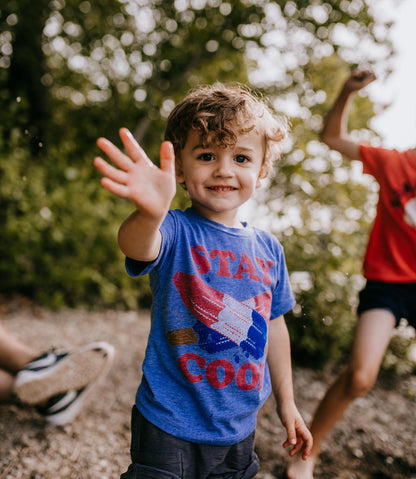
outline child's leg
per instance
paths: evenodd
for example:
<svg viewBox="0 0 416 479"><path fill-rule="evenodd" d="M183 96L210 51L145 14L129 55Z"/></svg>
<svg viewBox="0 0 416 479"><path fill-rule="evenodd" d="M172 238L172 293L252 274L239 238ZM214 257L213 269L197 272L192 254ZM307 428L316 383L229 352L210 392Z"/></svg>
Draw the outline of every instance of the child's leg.
<svg viewBox="0 0 416 479"><path fill-rule="evenodd" d="M328 433L342 416L353 400L366 394L371 388L376 380L383 357L390 341L391 335L395 325L395 317L390 311L382 309L374 309L364 312L360 317L356 327L351 357L347 368L329 389L316 410L310 429L314 439L314 443L311 455L306 461L295 460L288 466L287 475L289 479L312 479L314 466L319 454L322 441Z"/></svg>
<svg viewBox="0 0 416 479"><path fill-rule="evenodd" d="M371 389L375 382L386 350L390 341L395 322L393 314L386 310L375 309L364 312L359 319L356 328L351 358L346 370L335 382L329 390L317 410L311 428L315 432L314 437L315 449L319 447L323 438L343 415L345 411L353 400L364 395Z"/></svg>
<svg viewBox="0 0 416 479"><path fill-rule="evenodd" d="M8 332L5 328L0 325L0 368L8 371L11 373L16 373L21 369L29 362L37 356L38 352L32 348L20 341L14 336Z"/></svg>
<svg viewBox="0 0 416 479"><path fill-rule="evenodd" d="M9 401L11 399L12 395L13 386L15 377L11 374L8 372L1 369L0 370L0 401L3 402Z"/></svg>
<svg viewBox="0 0 416 479"><path fill-rule="evenodd" d="M0 325L0 401L5 401L10 400L15 377L14 375L28 362L38 355L35 350L20 341L8 332Z"/></svg>

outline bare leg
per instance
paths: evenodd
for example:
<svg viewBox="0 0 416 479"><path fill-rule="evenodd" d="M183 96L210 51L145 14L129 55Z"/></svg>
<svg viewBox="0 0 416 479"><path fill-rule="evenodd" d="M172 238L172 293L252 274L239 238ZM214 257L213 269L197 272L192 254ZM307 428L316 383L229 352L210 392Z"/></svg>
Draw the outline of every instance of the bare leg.
<svg viewBox="0 0 416 479"><path fill-rule="evenodd" d="M0 400L5 401L11 399L12 388L14 381L14 377L17 372L38 355L38 352L20 341L11 334L9 333L0 325Z"/></svg>
<svg viewBox="0 0 416 479"><path fill-rule="evenodd" d="M395 322L395 318L391 312L381 309L374 309L365 312L360 316L356 328L351 357L347 368L329 389L316 410L310 429L314 440L313 448L310 457L305 461L297 459L291 461L287 469L287 478L292 479L313 479L313 470L320 451L322 441L329 432L341 418L353 400L366 394L371 388L376 380L384 355L390 341Z"/></svg>
<svg viewBox="0 0 416 479"><path fill-rule="evenodd" d="M13 375L8 372L1 369L0 370L0 402L6 402L10 400L13 386L15 378Z"/></svg>

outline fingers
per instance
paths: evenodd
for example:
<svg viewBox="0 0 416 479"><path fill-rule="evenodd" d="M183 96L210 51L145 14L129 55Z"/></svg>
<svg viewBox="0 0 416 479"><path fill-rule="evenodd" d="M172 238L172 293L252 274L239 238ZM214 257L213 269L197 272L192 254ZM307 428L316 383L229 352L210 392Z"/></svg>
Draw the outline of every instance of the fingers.
<svg viewBox="0 0 416 479"><path fill-rule="evenodd" d="M147 156L144 151L127 128L122 128L120 131L120 136L124 145L126 148L130 157L126 155L110 141L105 138L98 138L97 145L122 171L118 170L99 157L94 158L94 166L103 174L113 180L122 183L125 178L122 172L128 172L132 166L132 162L145 161L148 166L155 167L153 163ZM172 143L168 141L164 141L161 146L160 151L160 169L174 175L175 171L175 155Z"/></svg>
<svg viewBox="0 0 416 479"><path fill-rule="evenodd" d="M127 128L121 128L119 132L123 144L127 151L128 155L126 155L117 147L111 142L105 138L99 138L97 141L97 146L120 168L125 171L128 171L132 162L144 161L153 167L153 164L139 144Z"/></svg>
<svg viewBox="0 0 416 479"><path fill-rule="evenodd" d="M164 141L161 146L160 151L160 169L169 173L174 177L175 171L175 156L174 149L172 143L168 141Z"/></svg>
<svg viewBox="0 0 416 479"><path fill-rule="evenodd" d="M123 184L126 180L126 173L123 171L112 166L106 161L100 157L95 157L93 163L94 165L104 176L117 183Z"/></svg>
<svg viewBox="0 0 416 479"><path fill-rule="evenodd" d="M129 196L129 188L123 184L117 183L106 177L105 177L101 179L101 185L110 192L120 197L124 198L128 198Z"/></svg>
<svg viewBox="0 0 416 479"><path fill-rule="evenodd" d="M99 138L96 143L99 148L121 169L125 171L129 169L131 162L130 158L123 153L111 142L105 138Z"/></svg>
<svg viewBox="0 0 416 479"><path fill-rule="evenodd" d="M119 132L120 137L130 157L133 162L145 161L151 165L153 164L132 134L127 128L121 128Z"/></svg>
<svg viewBox="0 0 416 479"><path fill-rule="evenodd" d="M363 70L365 71L361 71L356 74L355 79L366 85L370 83L376 79L376 77L374 73L372 71L368 70Z"/></svg>
<svg viewBox="0 0 416 479"><path fill-rule="evenodd" d="M305 460L310 456L312 449L313 444L312 435L307 441L306 441L304 449L302 453L302 459Z"/></svg>
<svg viewBox="0 0 416 479"><path fill-rule="evenodd" d="M292 426L287 426L287 440L286 440L288 447L289 445L296 446L297 442L297 438L295 426L294 425Z"/></svg>
<svg viewBox="0 0 416 479"><path fill-rule="evenodd" d="M288 437L283 444L284 449L285 448L293 446L289 451L289 455L292 456L296 455L299 451L303 449L302 454L302 459L305 460L308 458L311 452L313 444L313 439L311 434L307 427L304 425L298 427L295 433L295 436L293 436L293 431L288 431Z"/></svg>
<svg viewBox="0 0 416 479"><path fill-rule="evenodd" d="M289 454L291 457L297 454L301 449L303 445L303 441L300 437L296 442L296 439L294 444L291 440L286 440L282 447L286 448L292 446L294 446L290 449Z"/></svg>
<svg viewBox="0 0 416 479"><path fill-rule="evenodd" d="M301 440L301 444L298 450L303 449L302 452L302 459L305 460L308 458L311 453L313 445L313 439L312 435L309 430L304 426L299 433Z"/></svg>
<svg viewBox="0 0 416 479"><path fill-rule="evenodd" d="M376 80L376 76L372 70L368 69L355 69L351 76L354 81L360 82L361 86L365 86L372 82Z"/></svg>

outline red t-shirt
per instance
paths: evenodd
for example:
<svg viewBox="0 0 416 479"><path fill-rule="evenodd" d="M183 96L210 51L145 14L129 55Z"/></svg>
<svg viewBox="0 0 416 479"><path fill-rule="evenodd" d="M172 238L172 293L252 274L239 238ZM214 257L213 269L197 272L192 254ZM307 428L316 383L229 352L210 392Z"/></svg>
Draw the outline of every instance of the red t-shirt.
<svg viewBox="0 0 416 479"><path fill-rule="evenodd" d="M369 238L367 249L364 260L364 276L368 279L389 282L399 282L403 283L416 282L416 153L412 150L401 152L361 145L360 152L364 173L370 174L376 179L380 186L377 214Z"/></svg>

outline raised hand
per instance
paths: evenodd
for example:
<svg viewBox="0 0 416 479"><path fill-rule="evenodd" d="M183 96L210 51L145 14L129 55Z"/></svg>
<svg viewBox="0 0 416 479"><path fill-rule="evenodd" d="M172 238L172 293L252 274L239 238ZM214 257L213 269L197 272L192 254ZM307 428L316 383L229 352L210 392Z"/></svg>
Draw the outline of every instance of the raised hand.
<svg viewBox="0 0 416 479"><path fill-rule="evenodd" d="M369 84L376 80L376 76L371 70L367 69L355 69L350 76L346 81L343 87L349 91L357 91L363 88Z"/></svg>
<svg viewBox="0 0 416 479"><path fill-rule="evenodd" d="M108 157L114 163L115 167L99 156L94 159L94 165L104 176L101 180L102 186L112 193L121 197L129 199L134 203L141 214L154 218L164 217L168 210L176 191L175 170L175 160L173 147L170 142L163 142L160 149L160 168L153 164L131 133L126 128L122 128L119 133L128 154L124 153L106 138L97 139L97 145Z"/></svg>

